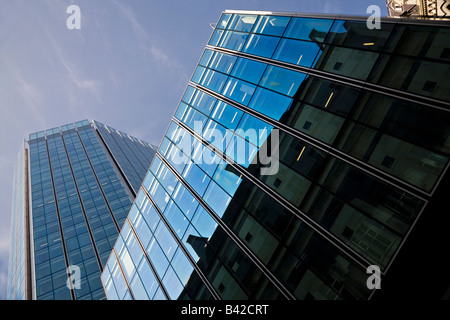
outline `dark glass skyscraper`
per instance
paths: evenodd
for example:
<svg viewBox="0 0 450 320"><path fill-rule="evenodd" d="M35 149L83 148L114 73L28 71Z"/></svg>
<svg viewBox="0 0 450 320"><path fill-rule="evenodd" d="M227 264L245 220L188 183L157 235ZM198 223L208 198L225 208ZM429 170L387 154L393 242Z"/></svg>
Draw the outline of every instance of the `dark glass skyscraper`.
<svg viewBox="0 0 450 320"><path fill-rule="evenodd" d="M368 299L378 296L415 295L441 297L449 283L443 264L445 229L449 221L448 215L435 209L445 202L450 152L450 28L447 22L382 18L379 30L366 24L367 18L261 12L226 11L221 16L176 110L102 274L102 279L108 299ZM380 270L380 277L371 278L367 270ZM381 290L377 290L376 280L381 278Z"/></svg>
<svg viewBox="0 0 450 320"><path fill-rule="evenodd" d="M138 139L96 121L86 120L31 134L20 152L15 170L13 209L11 223L11 243L8 288L8 299L104 299L105 295L100 276L140 185L155 153L154 147Z"/></svg>

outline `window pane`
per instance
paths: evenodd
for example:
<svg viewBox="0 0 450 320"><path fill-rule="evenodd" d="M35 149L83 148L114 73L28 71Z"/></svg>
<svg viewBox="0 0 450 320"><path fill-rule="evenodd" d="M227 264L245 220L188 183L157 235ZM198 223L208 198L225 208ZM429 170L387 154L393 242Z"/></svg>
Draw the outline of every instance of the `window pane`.
<svg viewBox="0 0 450 320"><path fill-rule="evenodd" d="M419 59L410 58L399 56L384 55L376 67L371 77L371 81L383 85L393 88L406 91L447 101L450 101L450 64L435 62Z"/></svg>
<svg viewBox="0 0 450 320"><path fill-rule="evenodd" d="M224 30L216 29L213 33L209 41L209 44L213 46L217 46L221 37L224 32Z"/></svg>
<svg viewBox="0 0 450 320"><path fill-rule="evenodd" d="M308 105L307 104L297 103L293 109L294 109L292 117L287 122L287 124L311 136L327 143L331 145L344 122L344 118L335 115L330 113Z"/></svg>
<svg viewBox="0 0 450 320"><path fill-rule="evenodd" d="M218 46L221 47L237 51L239 51L243 48L244 44L247 40L248 34L239 32L230 31L226 31L222 37L220 42Z"/></svg>
<svg viewBox="0 0 450 320"><path fill-rule="evenodd" d="M240 104L247 105L251 98L255 90L255 86L249 83L230 77L227 83L223 92L223 95L227 97L232 99Z"/></svg>
<svg viewBox="0 0 450 320"><path fill-rule="evenodd" d="M355 124L345 132L342 143L339 146L340 149L376 167L410 183L426 191L430 191L439 177L448 162L448 157L439 154L411 144L401 140L360 125Z"/></svg>
<svg viewBox="0 0 450 320"><path fill-rule="evenodd" d="M290 17L272 16L260 16L254 28L253 32L258 33L277 36L282 36L287 25L289 23Z"/></svg>
<svg viewBox="0 0 450 320"><path fill-rule="evenodd" d="M260 85L286 95L293 97L302 82L306 77L306 75L302 73L274 66L269 66L261 80Z"/></svg>
<svg viewBox="0 0 450 320"><path fill-rule="evenodd" d="M253 98L250 103L249 107L270 117L278 121L290 106L293 100L290 98L262 88L258 88L255 93Z"/></svg>
<svg viewBox="0 0 450 320"><path fill-rule="evenodd" d="M208 64L211 58L214 53L214 51L207 49L205 49L200 60L199 65L205 66L205 68Z"/></svg>
<svg viewBox="0 0 450 320"><path fill-rule="evenodd" d="M279 44L277 49L273 57L274 59L290 63L307 67L311 67L311 66L319 51L319 46L315 43L297 40L287 39L282 39Z"/></svg>
<svg viewBox="0 0 450 320"><path fill-rule="evenodd" d="M262 76L267 65L263 63L243 58L239 58L231 74L233 76L252 83L257 84L259 83L261 76Z"/></svg>
<svg viewBox="0 0 450 320"><path fill-rule="evenodd" d="M332 24L333 20L320 19L302 18L293 18L290 23L285 33L284 37L293 38L304 40L323 42Z"/></svg>
<svg viewBox="0 0 450 320"><path fill-rule="evenodd" d="M218 100L211 96L206 93L201 91L197 91L191 103L191 106L208 116L212 110L215 103Z"/></svg>
<svg viewBox="0 0 450 320"><path fill-rule="evenodd" d="M251 34L243 50L243 52L251 54L268 58L271 58L279 41L279 38L270 36L260 35Z"/></svg>
<svg viewBox="0 0 450 320"><path fill-rule="evenodd" d="M232 15L233 14L228 14L224 13L226 14L222 14L216 26L216 28L225 29Z"/></svg>
<svg viewBox="0 0 450 320"><path fill-rule="evenodd" d="M333 25L325 42L343 46L377 51L382 50L390 34L393 27L393 23L383 23L380 29L368 29L366 22L358 21L350 21L336 20Z"/></svg>
<svg viewBox="0 0 450 320"><path fill-rule="evenodd" d="M378 53L340 47L330 47L332 46L326 48L316 64L315 69L323 70L329 72L362 80L366 80L379 55Z"/></svg>
<svg viewBox="0 0 450 320"><path fill-rule="evenodd" d="M243 112L240 110L222 101L219 101L216 106L211 116L211 118L219 122L223 125L229 129L234 130L239 122L242 116Z"/></svg>
<svg viewBox="0 0 450 320"><path fill-rule="evenodd" d="M227 29L241 31L250 32L258 16L254 15L250 15L234 14L229 23Z"/></svg>
<svg viewBox="0 0 450 320"><path fill-rule="evenodd" d="M212 69L228 74L231 70L237 58L234 56L229 55L218 52L216 52L210 62L208 66Z"/></svg>
<svg viewBox="0 0 450 320"><path fill-rule="evenodd" d="M204 75L200 84L216 92L220 92L222 89L227 79L227 76L219 72L214 71L209 69L208 68Z"/></svg>
<svg viewBox="0 0 450 320"><path fill-rule="evenodd" d="M426 57L438 59L445 61L450 61L450 45L448 39L450 39L450 29L442 26L437 27L425 26L401 25L396 25L392 34L389 42L386 47L386 51L398 54L420 57Z"/></svg>

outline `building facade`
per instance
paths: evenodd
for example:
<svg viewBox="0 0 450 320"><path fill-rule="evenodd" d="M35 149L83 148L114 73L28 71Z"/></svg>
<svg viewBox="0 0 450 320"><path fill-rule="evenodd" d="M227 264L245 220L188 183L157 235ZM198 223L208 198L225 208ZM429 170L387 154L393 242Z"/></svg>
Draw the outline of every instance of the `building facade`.
<svg viewBox="0 0 450 320"><path fill-rule="evenodd" d="M108 299L365 299L394 295L413 273L416 289L423 285L427 297L442 295L449 283L444 271L434 292L428 292L430 280L417 275L442 268L442 238L449 219L435 208L445 199L450 151L450 29L448 23L382 18L380 29L369 29L366 18L265 12L224 11L218 21L170 123L102 274L102 280ZM370 265L379 270L383 288L391 287L390 292L368 285ZM425 262L420 257L425 251L432 253ZM430 238L429 219L436 233ZM428 250L419 249L422 243Z"/></svg>
<svg viewBox="0 0 450 320"><path fill-rule="evenodd" d="M100 276L121 228L127 216L138 189L155 154L155 147L99 122L85 120L31 134L20 151L15 169L13 206L11 222L11 242L7 298L16 300L31 299L55 299L59 300L82 299L104 299L105 295Z"/></svg>
<svg viewBox="0 0 450 320"><path fill-rule="evenodd" d="M436 18L450 18L450 2L447 0L387 0L387 5L388 13L389 17L400 17L433 19Z"/></svg>

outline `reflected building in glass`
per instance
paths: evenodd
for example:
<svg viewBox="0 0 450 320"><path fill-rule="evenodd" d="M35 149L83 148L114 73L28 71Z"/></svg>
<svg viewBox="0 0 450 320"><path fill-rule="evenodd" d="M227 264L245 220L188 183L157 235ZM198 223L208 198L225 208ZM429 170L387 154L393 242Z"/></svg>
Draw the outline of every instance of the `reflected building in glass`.
<svg viewBox="0 0 450 320"><path fill-rule="evenodd" d="M108 299L361 299L396 297L442 297L450 282L443 261L448 241L445 230L449 222L448 214L440 209L449 186L450 126L450 29L448 23L382 18L381 29L368 29L365 17L351 17L278 13L225 11L219 19L169 125L102 274L102 280ZM381 290L369 289L367 267L377 265L381 272Z"/></svg>
<svg viewBox="0 0 450 320"><path fill-rule="evenodd" d="M156 147L99 122L86 120L31 134L19 152L18 161L15 167L13 201L11 221L11 238L7 298L13 300L35 299L40 300L64 300L105 299L105 294L100 277L107 260L156 151ZM70 281L68 271L72 272Z"/></svg>

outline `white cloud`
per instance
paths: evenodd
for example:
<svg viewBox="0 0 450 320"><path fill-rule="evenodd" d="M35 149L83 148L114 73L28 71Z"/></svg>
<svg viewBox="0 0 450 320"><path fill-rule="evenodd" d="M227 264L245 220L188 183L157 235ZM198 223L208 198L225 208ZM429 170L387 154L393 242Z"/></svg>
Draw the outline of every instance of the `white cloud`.
<svg viewBox="0 0 450 320"><path fill-rule="evenodd" d="M113 1L119 8L121 13L130 23L132 27L134 34L139 40L139 48L147 52L151 55L153 59L167 67L172 68L170 69L180 68L180 66L177 62L172 59L161 49L155 45L155 41L151 38L149 34L146 30L138 20L132 8L128 6L126 7L117 1Z"/></svg>

